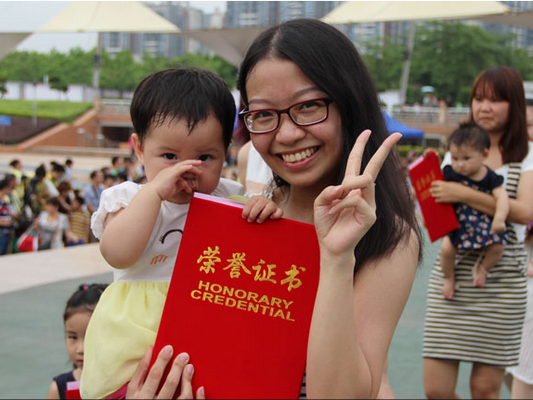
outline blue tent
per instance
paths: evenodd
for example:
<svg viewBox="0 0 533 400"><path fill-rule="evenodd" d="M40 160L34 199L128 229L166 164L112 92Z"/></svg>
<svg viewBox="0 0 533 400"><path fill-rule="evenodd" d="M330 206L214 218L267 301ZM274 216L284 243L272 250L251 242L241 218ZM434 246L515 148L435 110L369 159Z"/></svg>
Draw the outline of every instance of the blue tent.
<svg viewBox="0 0 533 400"><path fill-rule="evenodd" d="M394 132L400 132L403 136L403 138L408 139L424 139L424 131L416 128L410 127L394 119L394 118L384 111L383 110L384 121L385 119L386 126L390 134Z"/></svg>

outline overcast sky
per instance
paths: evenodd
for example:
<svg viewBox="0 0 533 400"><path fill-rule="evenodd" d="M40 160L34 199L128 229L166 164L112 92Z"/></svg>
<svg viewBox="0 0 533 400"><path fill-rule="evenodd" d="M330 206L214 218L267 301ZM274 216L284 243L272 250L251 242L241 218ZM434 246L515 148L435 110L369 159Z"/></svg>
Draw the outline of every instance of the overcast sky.
<svg viewBox="0 0 533 400"><path fill-rule="evenodd" d="M68 5L70 1L22 1L0 1L0 32L32 32L44 24ZM42 34L33 34L29 36L16 47L17 50L24 51L35 51L47 53L54 48L61 52L67 52L72 48L79 46L86 51L90 50L96 46L96 33L82 33L66 34L44 33ZM212 12L217 8L222 11L226 10L226 1L190 1L190 7L201 9L207 12Z"/></svg>

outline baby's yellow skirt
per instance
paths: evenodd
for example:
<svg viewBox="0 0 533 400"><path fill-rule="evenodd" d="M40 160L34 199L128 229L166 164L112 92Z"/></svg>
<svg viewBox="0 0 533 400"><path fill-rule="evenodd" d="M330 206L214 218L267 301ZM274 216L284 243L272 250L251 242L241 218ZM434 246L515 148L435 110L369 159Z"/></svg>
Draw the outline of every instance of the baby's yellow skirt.
<svg viewBox="0 0 533 400"><path fill-rule="evenodd" d="M84 363L80 386L80 391L82 398L87 399L103 398L115 392L131 380L135 370L150 345L154 345L163 309L168 291L169 282L125 282L117 281L108 286L102 295L90 320L86 333L84 348Z"/></svg>

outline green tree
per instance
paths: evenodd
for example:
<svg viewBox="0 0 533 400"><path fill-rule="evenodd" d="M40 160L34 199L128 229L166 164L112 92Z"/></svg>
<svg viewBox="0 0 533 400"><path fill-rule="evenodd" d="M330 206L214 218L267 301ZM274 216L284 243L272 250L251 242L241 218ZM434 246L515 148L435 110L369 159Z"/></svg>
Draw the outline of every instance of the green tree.
<svg viewBox="0 0 533 400"><path fill-rule="evenodd" d="M474 79L483 69L501 64L511 65L519 70L525 80L533 73L533 58L521 49L511 49L511 43L512 36L492 34L485 31L478 26L467 25L457 22L436 22L418 26L410 73L410 89L408 93L408 102L412 102L417 88L426 85L432 86L436 89L437 97L445 99L450 105L457 102L468 103L470 89Z"/></svg>
<svg viewBox="0 0 533 400"><path fill-rule="evenodd" d="M130 50L118 52L112 59L107 52L103 51L102 54L100 76L100 88L116 89L122 91L133 91L143 75L143 70L141 65L135 62Z"/></svg>
<svg viewBox="0 0 533 400"><path fill-rule="evenodd" d="M6 56L0 63L0 74L10 81L34 82L35 81L40 82L46 74L47 55L34 52L26 52L13 52Z"/></svg>
<svg viewBox="0 0 533 400"><path fill-rule="evenodd" d="M54 77L49 78L49 85L51 89L57 90L62 92L66 95L68 91L69 87L70 86L59 77L54 76Z"/></svg>
<svg viewBox="0 0 533 400"><path fill-rule="evenodd" d="M70 49L68 54L52 51L49 55L49 61L48 72L49 76L56 76L61 77L62 81L69 84L78 84L91 85L92 81L94 50L92 51L86 52L80 48Z"/></svg>
<svg viewBox="0 0 533 400"><path fill-rule="evenodd" d="M402 70L403 53L403 45L386 40L383 45L374 43L365 43L360 46L366 50L362 54L363 60L368 69L379 92L391 89L399 89Z"/></svg>
<svg viewBox="0 0 533 400"><path fill-rule="evenodd" d="M3 99L5 95L8 91L6 85L7 79L4 75L0 74L0 99Z"/></svg>
<svg viewBox="0 0 533 400"><path fill-rule="evenodd" d="M231 90L236 86L237 68L217 55L207 55L196 53L197 54L188 53L175 59L177 65L202 68L209 70L219 75L226 83Z"/></svg>

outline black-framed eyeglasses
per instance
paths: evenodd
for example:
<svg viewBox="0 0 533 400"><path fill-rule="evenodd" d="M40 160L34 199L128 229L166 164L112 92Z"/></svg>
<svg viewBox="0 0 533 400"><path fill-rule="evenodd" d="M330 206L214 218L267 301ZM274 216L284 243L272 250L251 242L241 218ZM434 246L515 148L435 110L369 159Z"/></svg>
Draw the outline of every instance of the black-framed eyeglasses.
<svg viewBox="0 0 533 400"><path fill-rule="evenodd" d="M287 108L282 110L270 109L263 109L250 111L246 110L241 111L239 114L249 132L256 134L263 134L272 132L279 128L281 114L287 114L294 123L299 126L308 126L317 124L327 120L329 113L329 106L333 101L328 98L319 98L304 101L294 104Z"/></svg>

